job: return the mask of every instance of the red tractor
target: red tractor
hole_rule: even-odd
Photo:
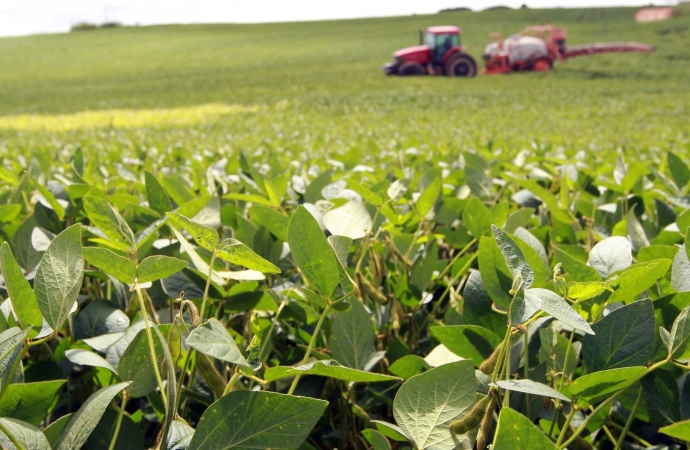
[[[422,30],[419,31],[420,37],[419,45],[395,51],[393,60],[382,68],[387,75],[411,76],[418,75],[439,75],[473,77],[477,75],[477,66],[475,61],[469,54],[465,53],[466,47],[460,44],[460,28],[453,26],[434,26],[427,29],[426,37],[424,41]]]

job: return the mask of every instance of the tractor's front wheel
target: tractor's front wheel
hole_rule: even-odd
[[[445,74],[449,76],[475,77],[477,73],[477,66],[475,61],[469,54],[459,53],[450,58],[446,63],[444,69]]]
[[[402,64],[398,70],[398,74],[402,76],[417,76],[426,74],[425,68],[420,64],[416,62],[409,61]]]

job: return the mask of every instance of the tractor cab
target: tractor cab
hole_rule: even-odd
[[[476,64],[473,58],[464,52],[465,47],[461,45],[460,39],[461,29],[455,26],[432,26],[427,29],[426,36],[419,29],[419,45],[402,49],[395,52],[393,61],[383,67],[384,72],[388,75],[444,75],[472,77],[476,75]]]

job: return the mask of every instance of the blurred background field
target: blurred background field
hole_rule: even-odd
[[[183,25],[107,28],[61,34],[0,38],[0,152],[9,157],[18,149],[29,152],[73,146],[117,148],[141,152],[150,147],[175,147],[209,151],[243,149],[251,152],[262,146],[320,154],[357,149],[365,154],[385,149],[428,148],[445,153],[460,148],[506,149],[515,152],[531,146],[564,146],[567,150],[598,149],[688,148],[690,95],[690,14],[654,24],[634,23],[635,8],[605,8],[597,9],[536,9],[457,12],[405,17],[296,23],[236,25]],[[481,65],[481,53],[493,30],[508,35],[530,25],[548,22],[568,28],[568,45],[599,41],[637,41],[657,46],[656,53],[603,55],[558,63],[554,72],[485,76],[469,79],[439,77],[399,78],[384,76],[379,67],[390,59],[393,51],[417,43],[417,29],[440,24],[459,25],[463,30],[462,41]]]

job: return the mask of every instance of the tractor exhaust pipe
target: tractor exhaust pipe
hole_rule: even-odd
[[[422,29],[418,29],[419,39],[419,44],[420,46],[423,45],[423,40],[424,34]]]

